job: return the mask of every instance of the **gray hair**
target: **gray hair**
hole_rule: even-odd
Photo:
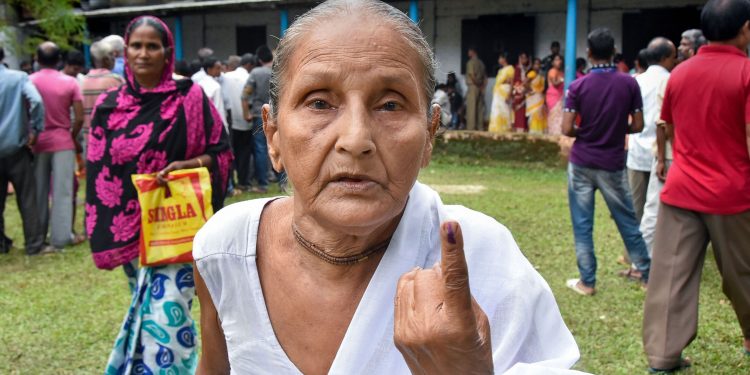
[[[228,66],[230,70],[234,70],[241,65],[241,57],[237,55],[230,55],[227,60],[226,66],[227,65]]]
[[[101,40],[102,42],[107,43],[111,46],[114,53],[119,55],[123,54],[125,46],[125,42],[123,38],[118,35],[114,34],[106,37]]]
[[[422,80],[422,87],[423,95],[427,104],[427,115],[431,115],[431,101],[435,87],[436,81],[435,75],[436,63],[433,52],[419,27],[405,14],[387,3],[377,0],[328,0],[297,18],[279,42],[272,67],[272,76],[270,84],[270,95],[271,117],[276,118],[278,114],[278,105],[285,83],[285,77],[290,59],[298,47],[301,39],[316,27],[331,18],[338,18],[344,13],[350,13],[360,12],[376,18],[379,24],[390,24],[417,53],[424,72]]]
[[[108,58],[114,61],[114,50],[111,44],[107,43],[103,41],[98,41],[91,44],[90,49],[91,56],[95,63],[101,63],[104,59]]]
[[[701,29],[692,29],[684,31],[681,35],[681,37],[687,39],[691,42],[693,51],[696,52],[703,45],[707,44],[707,41]]]

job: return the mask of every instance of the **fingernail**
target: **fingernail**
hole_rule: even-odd
[[[452,244],[456,244],[455,233],[453,227],[453,223],[447,223],[446,225],[448,241]]]

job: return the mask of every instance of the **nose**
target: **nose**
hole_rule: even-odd
[[[345,107],[343,115],[339,117],[338,132],[338,136],[335,147],[337,152],[342,153],[347,153],[356,158],[374,155],[376,148],[372,135],[372,119],[365,104],[361,103],[355,103]]]
[[[141,46],[141,47],[137,49],[135,55],[137,58],[144,59],[148,57],[147,49],[145,46]]]

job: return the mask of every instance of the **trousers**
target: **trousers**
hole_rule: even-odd
[[[0,233],[3,245],[12,243],[4,231],[4,212],[7,195],[8,182],[12,183],[15,189],[18,208],[20,212],[23,227],[26,253],[31,255],[40,251],[43,245],[44,237],[38,216],[36,184],[33,171],[33,154],[27,147],[23,147],[14,154],[0,159]],[[6,248],[0,248],[0,252],[8,252],[10,245]]]
[[[683,349],[693,341],[697,334],[699,290],[702,271],[708,243],[711,242],[722,283],[723,292],[730,300],[745,338],[750,338],[750,250],[750,211],[732,215],[715,215],[696,212],[669,205],[662,202],[659,209],[654,242],[651,276],[645,302],[643,324],[643,341],[649,364],[652,368],[672,368],[678,365]]]
[[[50,241],[53,246],[61,248],[71,243],[72,239],[73,191],[73,183],[75,168],[75,151],[69,150],[37,154],[37,159],[34,166],[38,207],[38,215],[44,238],[50,230]],[[50,185],[52,185],[52,204],[51,211],[49,205]]]
[[[237,185],[240,186],[247,187],[251,185],[251,180],[253,167],[251,163],[253,158],[254,142],[253,130],[242,130],[232,129],[232,144],[235,157],[235,162],[237,173]]]
[[[466,100],[466,130],[484,130],[484,116],[485,108],[484,101],[481,90],[477,86],[469,85],[468,88]]]
[[[646,201],[643,210],[643,215],[640,222],[640,230],[642,234],[650,256],[652,257],[653,241],[660,201],[660,194],[664,184],[656,175],[656,159],[654,159],[651,170],[646,195]],[[666,160],[665,167],[668,170],[671,165],[672,160]]]
[[[568,189],[569,203],[574,235],[577,262],[582,283],[590,287],[595,287],[597,262],[594,250],[593,233],[595,201],[595,195],[596,189],[600,191],[618,228],[630,258],[641,273],[644,280],[648,280],[649,274],[650,261],[645,243],[640,232],[633,208],[631,195],[627,183],[624,169],[613,171],[584,167],[569,163],[568,170]]]

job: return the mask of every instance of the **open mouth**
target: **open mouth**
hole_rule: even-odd
[[[377,184],[374,180],[366,176],[362,175],[341,174],[343,175],[334,176],[332,183],[334,186],[348,190],[357,191],[361,191],[369,189],[376,186]]]
[[[352,183],[360,183],[366,181],[368,181],[364,179],[355,177],[342,177],[337,180],[337,182]]]

